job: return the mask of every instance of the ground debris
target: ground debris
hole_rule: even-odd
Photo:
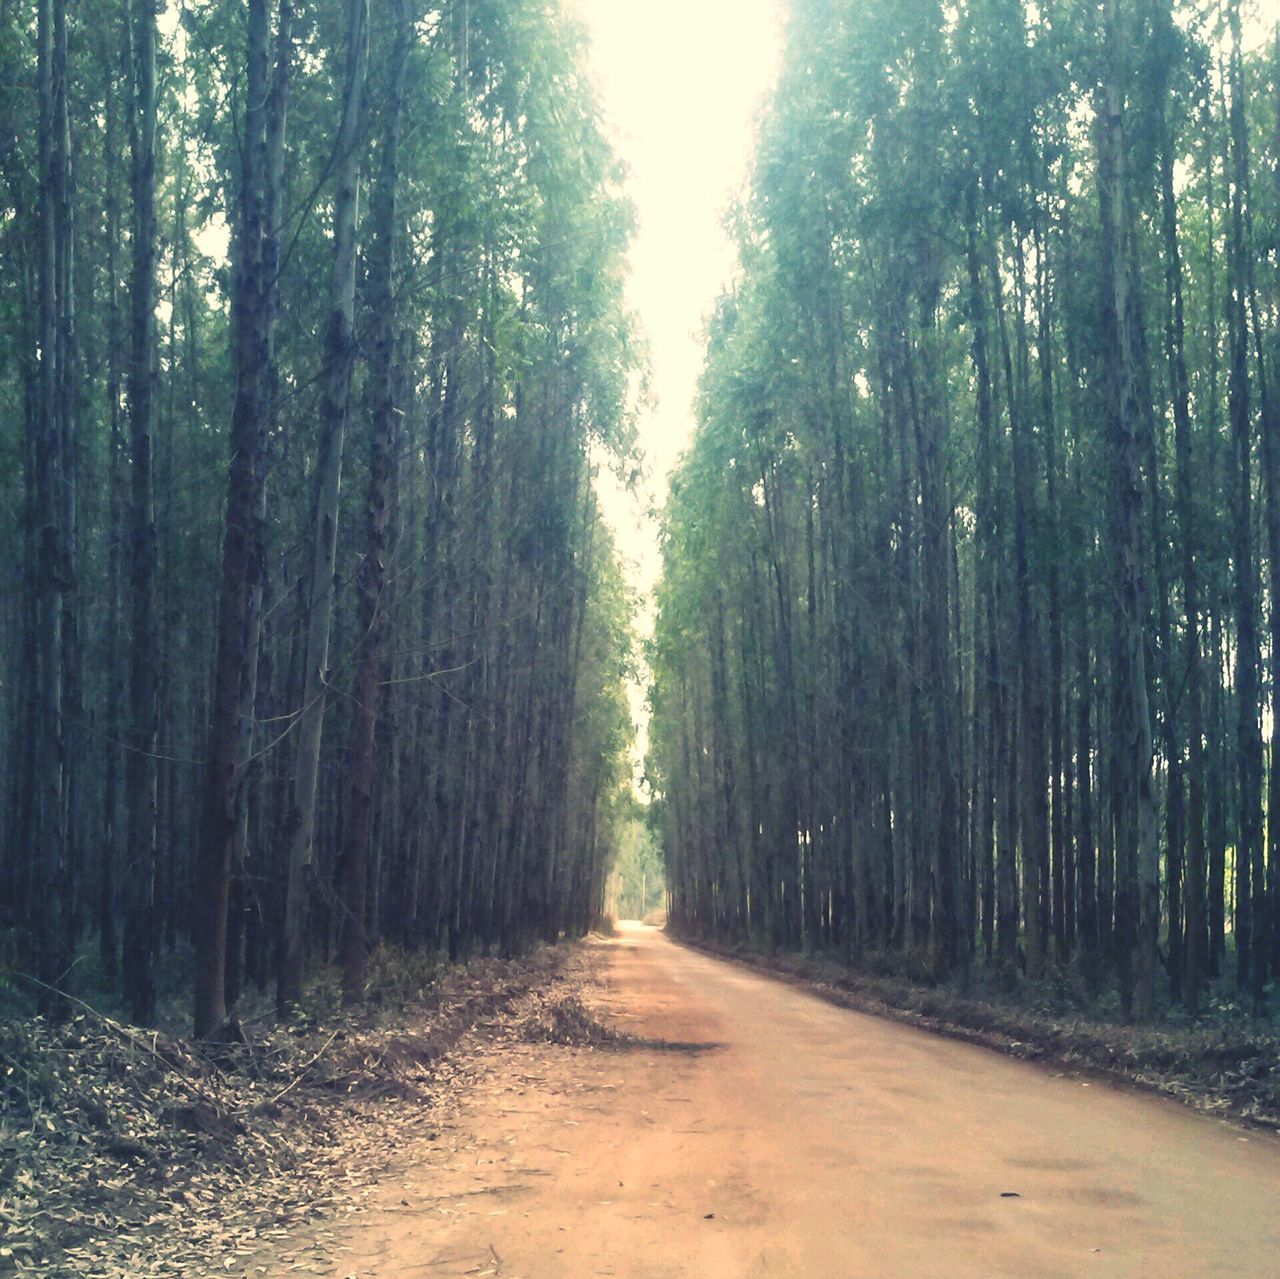
[[[447,970],[410,1007],[313,1027],[272,1027],[238,1041],[204,1047],[158,1031],[138,1031],[83,1007],[62,1025],[35,1018],[0,1025],[0,1275],[35,1274],[51,1279],[242,1274],[270,1236],[335,1211],[333,1189],[350,1212],[400,1145],[439,1118],[435,1108],[484,1042],[496,1036],[519,1038],[519,1028],[563,979],[570,948],[556,946],[519,961],[484,960]]]
[[[631,1037],[602,1022],[591,1013],[575,994],[541,1001],[531,1009],[522,1026],[523,1035],[531,1042],[549,1042],[563,1045],[613,1048],[625,1046]]]
[[[637,1036],[605,1024],[585,1006],[576,994],[554,996],[536,1002],[522,1024],[523,1036],[531,1042],[544,1042],[617,1051],[630,1050],[670,1051],[696,1054],[721,1048],[721,1044],[709,1041],[680,1041]]]

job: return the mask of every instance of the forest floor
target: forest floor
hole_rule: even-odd
[[[377,1188],[379,1174],[407,1143],[431,1142],[452,1100],[466,1090],[496,1041],[541,1032],[567,990],[576,988],[577,950],[563,946],[543,949],[520,961],[485,960],[416,974],[406,963],[394,975],[401,986],[422,980],[420,990],[390,989],[384,1009],[356,1018],[323,1011],[290,1027],[276,1027],[270,1017],[246,1025],[246,1043],[198,1047],[174,1034],[133,1029],[81,1003],[63,1025],[16,1018],[0,1022],[0,1274],[35,1274],[52,1279],[306,1272],[302,1259],[256,1273],[249,1259],[304,1221],[313,1226],[312,1248],[323,1248],[341,1216],[358,1210]]]
[[[1084,984],[1075,974],[1061,974],[1038,983],[1022,983],[1016,997],[991,986],[928,984],[896,976],[857,971],[824,956],[782,952],[771,955],[743,947],[726,948],[687,938],[685,944],[796,984],[833,1003],[976,1044],[1013,1056],[1079,1072],[1091,1072],[1178,1099],[1198,1110],[1280,1133],[1280,1019],[1252,1019],[1228,996],[1207,1002],[1204,1013],[1192,1020],[1179,1010],[1150,1026],[1122,1022],[1117,1011],[1089,997]]]

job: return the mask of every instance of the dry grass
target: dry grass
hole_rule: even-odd
[[[544,949],[519,961],[484,960],[402,983],[414,995],[406,1003],[356,1017],[309,1017],[288,1028],[271,1025],[238,1043],[201,1046],[162,1032],[137,1030],[82,1007],[60,1026],[36,1018],[8,1021],[0,1029],[0,1274],[174,1276],[232,1272],[270,1237],[306,1216],[324,1212],[332,1191],[371,1183],[401,1138],[434,1120],[432,1109],[469,1069],[469,1051],[499,1029],[514,1030],[561,980],[569,948]]]

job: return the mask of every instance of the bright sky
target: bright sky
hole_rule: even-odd
[[[592,36],[592,66],[615,149],[631,171],[627,189],[638,214],[638,232],[632,248],[629,300],[649,338],[653,403],[640,422],[641,444],[649,464],[648,495],[636,502],[602,484],[606,512],[638,588],[648,591],[659,570],[655,525],[643,513],[650,503],[662,504],[668,474],[693,432],[692,403],[702,362],[701,328],[715,300],[733,273],[735,252],[722,227],[722,216],[744,179],[751,153],[756,115],[775,77],[781,40],[782,0],[569,0]]]
[[[638,625],[647,634],[653,622],[649,597],[660,571],[656,523],[650,515],[664,500],[667,477],[693,433],[693,398],[703,359],[702,327],[716,299],[734,272],[735,251],[722,226],[723,214],[742,185],[750,162],[756,116],[776,75],[781,40],[782,0],[569,0],[592,34],[592,66],[614,145],[630,172],[628,192],[636,207],[639,228],[632,247],[628,299],[646,332],[650,349],[652,406],[645,410],[638,429],[649,472],[642,494],[630,496],[602,475],[601,500],[634,585],[644,595]],[[648,744],[644,688],[631,689],[632,712],[638,726],[637,777]]]

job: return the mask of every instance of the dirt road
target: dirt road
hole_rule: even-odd
[[[336,1273],[391,1279],[470,1275],[531,1279],[799,1276],[939,1276],[1280,1276],[1280,1143],[1153,1099],[1080,1080],[828,1004],[801,991],[680,947],[654,931],[633,926],[608,945],[607,983],[589,998],[604,1016],[637,1036],[723,1044],[713,1051],[597,1051],[536,1044],[513,1046],[495,1073],[469,1098],[450,1133],[382,1188],[380,1201],[347,1240]]]

